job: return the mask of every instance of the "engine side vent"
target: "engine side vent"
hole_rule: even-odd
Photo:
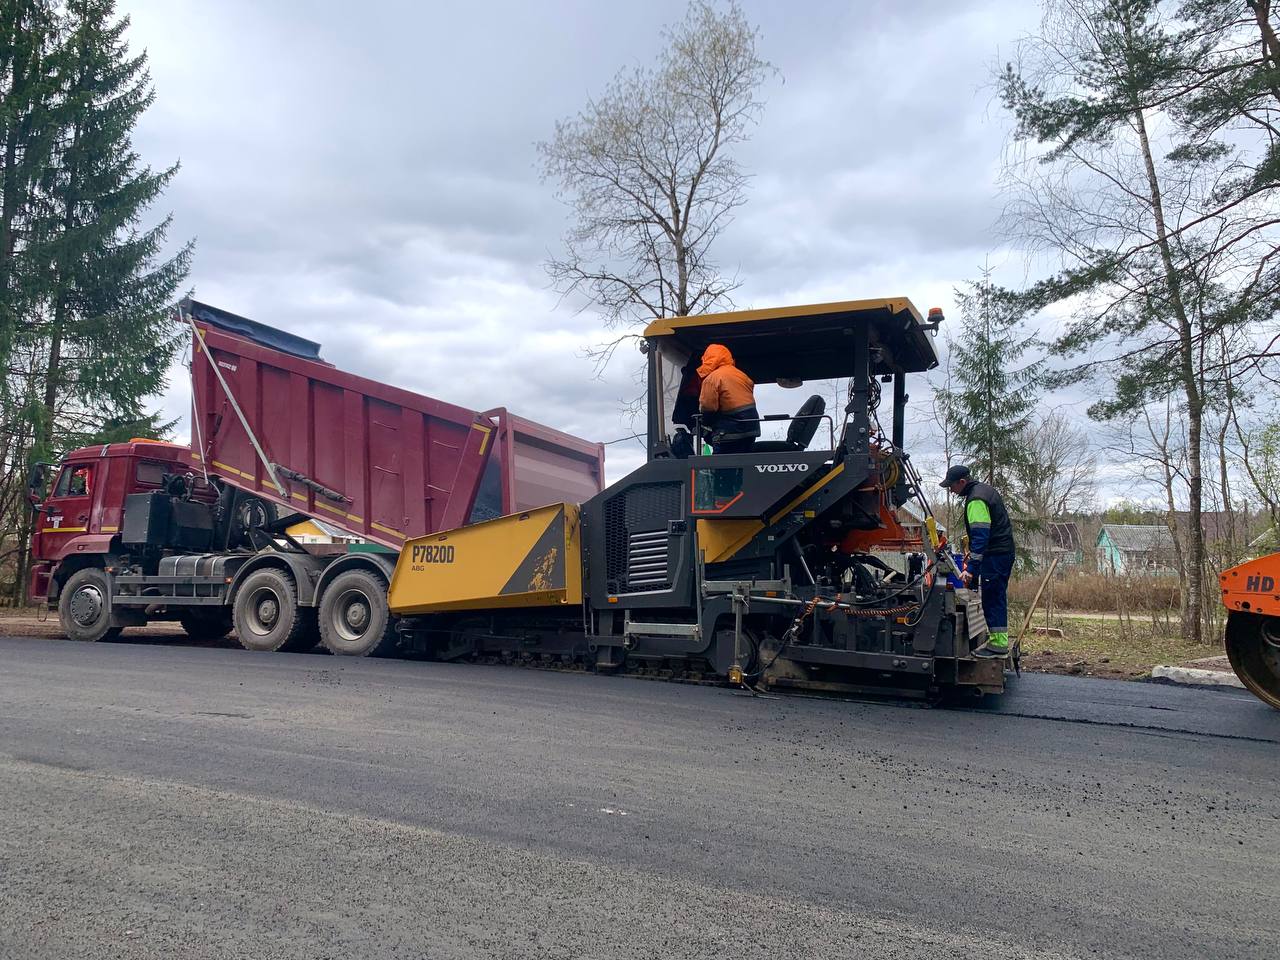
[[[625,519],[626,492],[607,500],[604,506],[605,552],[606,578],[609,585],[607,589],[612,593],[619,592],[625,579],[626,569],[626,545],[627,539]]]
[[[627,585],[630,590],[657,590],[670,588],[668,565],[669,548],[667,531],[661,530],[630,534],[628,542]]]
[[[667,523],[683,518],[682,483],[676,482],[639,484],[625,489],[604,503],[605,566],[609,590],[621,593],[664,589],[670,586],[666,564]],[[653,538],[661,538],[661,550],[657,550],[658,544]],[[661,560],[661,568],[651,565]]]

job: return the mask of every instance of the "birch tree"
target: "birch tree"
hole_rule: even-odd
[[[583,297],[624,340],[626,328],[663,316],[691,315],[729,306],[739,280],[725,273],[713,252],[717,241],[746,197],[749,178],[734,152],[747,139],[762,110],[761,87],[776,72],[757,50],[758,34],[735,2],[722,9],[699,0],[690,6],[684,20],[663,34],[665,45],[655,65],[622,72],[577,115],[559,122],[551,139],[538,145],[544,179],[557,183],[559,195],[573,215],[562,253],[547,262],[548,273],[562,295]]]

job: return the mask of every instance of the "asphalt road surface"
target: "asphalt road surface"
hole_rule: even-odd
[[[241,652],[237,649],[0,638],[0,958],[500,958],[1273,957],[1280,948],[1280,716],[1243,693],[1028,675],[999,704],[963,712],[888,704],[752,697],[726,690],[510,668]]]

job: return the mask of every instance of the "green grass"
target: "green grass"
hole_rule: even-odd
[[[1063,655],[1090,664],[1101,664],[1105,661],[1115,670],[1148,672],[1156,664],[1177,664],[1224,653],[1220,638],[1211,643],[1200,644],[1188,643],[1180,637],[1177,624],[1153,626],[1150,618],[1125,621],[1054,616],[1051,625],[1063,630],[1063,638],[1029,633],[1024,642],[1024,651],[1029,654],[1046,654]],[[1043,618],[1037,617],[1035,625],[1043,625]],[[1010,617],[1020,625],[1020,618]]]

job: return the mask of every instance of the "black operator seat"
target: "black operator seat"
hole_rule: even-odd
[[[825,410],[825,402],[820,395],[812,395],[801,407],[791,422],[785,440],[756,441],[752,446],[751,452],[798,452],[806,450],[816,434]]]

